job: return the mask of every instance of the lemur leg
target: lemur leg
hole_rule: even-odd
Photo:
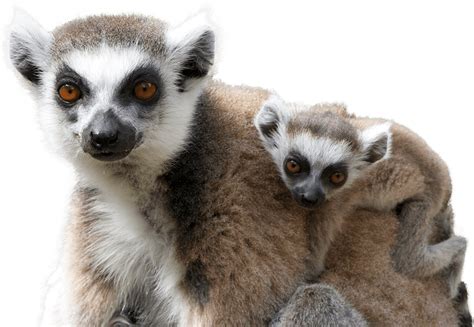
[[[447,240],[452,237],[454,233],[453,230],[454,215],[451,204],[447,204],[445,208],[434,218],[434,225],[432,231],[430,241],[431,244],[438,243]],[[461,281],[465,252],[463,252],[458,256],[456,256],[450,266],[446,268],[443,274],[446,278],[448,285],[451,298],[455,298],[457,296],[459,287]]]
[[[431,230],[428,225],[431,223],[430,202],[424,199],[415,199],[406,202],[401,206],[399,215],[400,225],[395,244],[391,254],[394,264],[395,269],[400,272],[413,277],[426,277],[437,273],[446,268],[452,264],[458,264],[463,261],[467,243],[465,238],[457,236],[453,236],[446,240],[436,244],[429,245],[427,231]]]
[[[362,315],[349,304],[344,299],[335,289],[328,285],[319,283],[308,285],[304,285],[299,287],[290,299],[288,303],[280,311],[270,324],[270,326],[322,326],[333,327],[347,326],[356,327],[368,325]]]
[[[323,271],[325,270],[325,264],[326,256],[330,246],[337,234],[340,230],[343,222],[344,215],[343,208],[333,208],[333,204],[327,202],[321,209],[310,214],[309,218],[310,256],[307,260],[308,269],[307,270],[307,282],[315,282]]]

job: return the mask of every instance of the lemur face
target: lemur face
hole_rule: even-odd
[[[319,109],[289,106],[276,97],[273,97],[265,103],[255,119],[255,123],[265,147],[270,153],[279,170],[283,180],[294,198],[302,206],[308,208],[315,208],[326,200],[330,200],[337,192],[350,185],[365,167],[383,158],[388,152],[390,135],[388,131],[389,126],[384,124],[375,126],[363,131],[359,131],[345,118],[324,108]]]
[[[70,22],[51,33],[45,31],[29,17],[19,17],[13,22],[11,38],[11,58],[16,68],[30,83],[38,99],[40,120],[51,142],[70,159],[107,162],[118,161],[133,162],[136,158],[154,160],[158,164],[179,151],[185,140],[194,111],[194,107],[212,65],[214,53],[214,34],[199,18],[175,28],[170,28],[158,20],[137,16],[98,16]]]

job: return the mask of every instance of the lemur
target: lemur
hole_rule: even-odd
[[[332,241],[345,218],[356,206],[388,211],[396,208],[399,212],[400,227],[392,253],[394,269],[409,276],[421,278],[431,276],[450,266],[452,272],[450,287],[452,299],[457,295],[467,242],[463,237],[453,236],[437,244],[429,243],[436,215],[449,216],[450,212],[451,181],[444,161],[418,136],[403,126],[386,120],[357,118],[348,114],[338,106],[324,105],[308,107],[286,104],[280,97],[272,96],[262,107],[255,119],[255,124],[265,147],[271,155],[295,201],[304,207],[315,211],[311,223],[312,256],[309,261],[316,278],[323,271],[326,254]]]
[[[14,19],[10,40],[10,54],[13,64],[37,99],[39,120],[49,144],[74,165],[78,181],[71,203],[71,215],[67,224],[62,280],[55,288],[59,291],[58,308],[58,321],[48,320],[60,326],[105,326],[117,323],[146,326],[177,325],[181,326],[264,325],[270,322],[305,280],[307,266],[303,259],[310,254],[307,227],[307,212],[291,201],[285,186],[274,172],[273,163],[261,147],[253,125],[253,117],[270,93],[262,89],[230,86],[217,82],[209,82],[214,58],[214,33],[207,23],[196,17],[178,26],[171,26],[155,18],[131,15],[88,17],[71,21],[48,33],[30,17],[20,14]],[[456,312],[431,284],[426,290],[438,310],[429,316],[455,322]],[[316,317],[331,319],[348,312],[350,306],[341,305],[339,312],[310,308]],[[419,312],[429,313],[431,306],[411,295],[410,300]],[[325,293],[338,303],[345,303],[335,291]],[[408,310],[394,305],[393,317]],[[400,294],[413,288],[408,286],[396,289],[394,293]],[[392,283],[384,277],[380,283]],[[374,293],[380,289],[373,284]]]

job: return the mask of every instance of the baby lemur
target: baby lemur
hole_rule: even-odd
[[[406,128],[393,122],[377,119],[357,118],[348,114],[343,107],[335,105],[321,105],[308,108],[287,104],[274,95],[265,103],[256,117],[255,123],[265,147],[269,151],[294,199],[303,207],[317,210],[310,220],[312,256],[309,260],[314,279],[323,271],[325,255],[344,218],[355,206],[383,210],[398,210],[400,225],[397,239],[391,254],[395,270],[412,277],[424,277],[432,275],[451,265],[450,295],[455,296],[466,247],[466,238],[454,236],[438,244],[429,244],[428,240],[435,216],[450,210],[451,183],[447,167],[437,154],[415,134]]]

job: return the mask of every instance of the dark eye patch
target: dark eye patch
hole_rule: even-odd
[[[117,96],[119,103],[123,106],[128,106],[132,104],[137,104],[144,107],[153,107],[159,100],[163,95],[163,83],[160,75],[158,71],[155,66],[151,65],[145,65],[140,67],[139,67],[133,71],[127,76],[123,80],[118,87]],[[142,101],[134,96],[135,85],[140,82],[149,82],[154,84],[157,86],[157,90],[155,94],[151,99],[146,101]]]
[[[294,177],[298,176],[307,175],[310,171],[310,166],[309,162],[306,157],[302,155],[298,152],[297,151],[293,151],[288,154],[284,161],[284,165],[286,165],[286,162],[290,160],[294,160],[295,161],[299,164],[301,168],[300,172],[296,175],[286,174],[290,177]],[[285,172],[286,172],[285,166],[284,168]]]
[[[341,172],[342,173],[347,177],[348,177],[348,167],[347,163],[343,162],[339,162],[331,165],[327,167],[322,171],[321,176],[321,180],[324,184],[329,186],[330,187],[334,187],[334,185],[329,182],[329,179],[331,175],[337,172]]]
[[[60,87],[65,84],[69,84],[78,87],[83,97],[87,97],[90,93],[90,88],[87,81],[71,68],[67,65],[63,65],[60,69],[56,76],[55,91],[54,89],[55,95],[55,99],[59,105],[65,108],[70,108],[74,106],[77,102],[71,103],[65,102],[58,96],[58,91]]]

